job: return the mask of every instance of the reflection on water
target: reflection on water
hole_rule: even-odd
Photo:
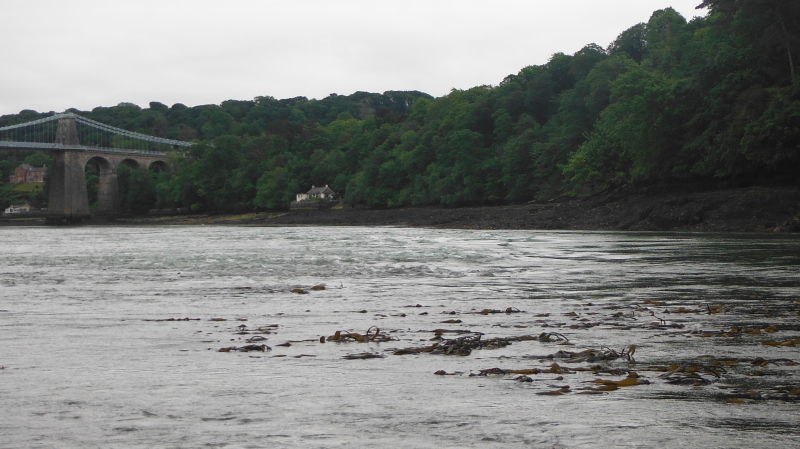
[[[0,427],[4,447],[219,447],[350,447],[355,440],[369,446],[430,447],[764,446],[791,447],[799,445],[800,362],[800,239],[769,236],[398,229],[390,228],[83,227],[79,228],[0,228],[4,256],[0,266]],[[495,349],[475,346],[468,356],[445,355],[441,350],[450,339],[478,339],[483,342],[509,340]],[[364,342],[319,342],[337,332],[363,335],[377,325],[382,338]],[[440,351],[393,355],[400,348],[429,348],[438,343]],[[249,344],[266,344],[270,351],[238,351]],[[367,353],[383,357],[349,361],[342,357]],[[564,336],[548,342],[540,335]]]

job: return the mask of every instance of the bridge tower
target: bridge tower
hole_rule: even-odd
[[[51,215],[56,215],[68,221],[81,220],[91,216],[89,204],[84,164],[81,157],[81,153],[76,151],[53,151],[52,156],[53,161],[50,171],[50,189],[48,201],[48,210]],[[80,146],[77,129],[74,118],[62,118],[58,120],[55,144],[75,146]]]

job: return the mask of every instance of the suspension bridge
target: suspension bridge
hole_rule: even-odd
[[[117,170],[121,164],[136,169],[153,169],[157,171],[171,171],[167,158],[168,151],[191,146],[189,142],[167,139],[134,132],[104,124],[73,113],[65,113],[15,125],[0,127],[0,148],[48,151],[53,159],[49,172],[48,220],[55,222],[69,222],[82,220],[91,216],[85,173],[86,167],[90,163],[97,166],[99,174],[99,184],[97,214],[113,216],[120,214],[120,206]]]

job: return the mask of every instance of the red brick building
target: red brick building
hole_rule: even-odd
[[[46,165],[42,167],[34,167],[28,164],[24,164],[17,167],[14,174],[10,176],[9,183],[44,183],[44,176],[47,170]]]

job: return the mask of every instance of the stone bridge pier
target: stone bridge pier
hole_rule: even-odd
[[[120,214],[120,202],[118,180],[118,167],[123,164],[135,169],[146,169],[151,168],[157,171],[171,171],[164,156],[152,156],[144,154],[106,153],[91,151],[65,150],[52,152],[53,163],[50,169],[50,189],[48,203],[48,213],[54,218],[68,221],[81,220],[91,216],[85,173],[85,168],[90,161],[97,164],[99,171],[99,182],[97,215],[115,216]]]

